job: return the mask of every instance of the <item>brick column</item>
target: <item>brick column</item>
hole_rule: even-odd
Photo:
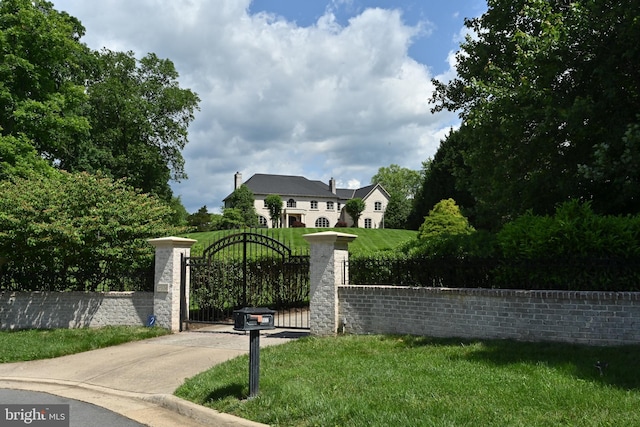
[[[174,237],[168,237],[147,240],[156,248],[155,255],[154,303],[154,313],[157,325],[175,332],[180,331],[180,302],[181,280],[181,254],[189,258],[191,246],[198,240]],[[187,270],[187,293],[189,279]]]
[[[310,243],[310,331],[312,335],[336,335],[339,326],[338,311],[337,287],[348,281],[348,273],[346,261],[348,261],[348,244],[358,236],[349,234],[334,232],[320,232],[302,236]]]

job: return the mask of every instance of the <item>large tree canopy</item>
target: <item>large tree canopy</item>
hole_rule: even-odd
[[[396,164],[392,164],[388,167],[380,167],[375,175],[371,179],[371,184],[381,184],[390,195],[390,199],[385,211],[384,219],[386,228],[407,228],[407,218],[409,215],[414,198],[420,186],[421,178],[420,172],[405,168]]]
[[[150,54],[138,60],[132,52],[92,51],[80,41],[85,30],[77,19],[54,9],[51,3],[41,0],[0,0],[0,137],[18,138],[21,144],[30,144],[39,156],[58,168],[70,171],[101,172],[113,178],[124,179],[132,186],[157,195],[167,202],[171,201],[171,190],[167,182],[185,177],[181,152],[187,142],[187,127],[193,119],[199,100],[196,94],[178,86],[178,74],[172,62]],[[8,156],[8,150],[0,150],[0,177],[6,177],[21,165],[33,163],[31,150],[22,147]]]
[[[84,83],[89,49],[78,41],[84,33],[84,29],[78,20],[66,14],[55,11],[51,3],[39,0],[1,0],[0,8],[0,131],[3,136],[12,135],[17,137],[24,134],[41,156],[52,161],[64,157],[65,148],[87,138],[89,130],[89,121],[85,114],[86,108],[86,98]]]
[[[411,211],[408,217],[408,228],[417,229],[421,226],[425,217],[441,200],[450,199],[455,200],[465,214],[473,217],[475,202],[470,193],[466,190],[467,186],[463,179],[466,175],[467,169],[464,164],[463,154],[466,150],[465,143],[461,132],[452,130],[445,139],[440,142],[440,146],[433,159],[430,159],[423,163],[422,184],[413,201]]]
[[[98,69],[88,88],[91,144],[88,150],[83,150],[78,157],[69,160],[69,169],[104,170],[115,178],[126,178],[130,184],[147,192],[157,194],[166,199],[172,194],[167,182],[171,179],[178,180],[185,178],[184,163],[181,152],[187,142],[187,127],[194,117],[194,111],[197,107],[198,97],[189,90],[180,88],[177,81],[178,75],[171,61],[149,54],[138,61],[132,52],[123,53],[104,50],[96,54]]]
[[[467,21],[466,25],[475,32],[461,46],[457,59],[457,78],[447,84],[436,81],[435,110],[449,109],[459,111],[464,124],[459,130],[465,142],[464,163],[468,170],[466,182],[488,224],[502,223],[531,208],[538,213],[550,213],[558,203],[573,198],[591,201],[594,209],[604,213],[638,212],[640,208],[640,171],[636,166],[640,158],[640,71],[639,67],[640,2],[605,0],[552,1],[544,0],[489,0],[487,12],[481,17]]]

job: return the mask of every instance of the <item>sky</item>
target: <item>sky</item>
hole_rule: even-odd
[[[333,176],[339,188],[357,188],[368,185],[379,169],[393,164],[420,171],[422,162],[432,157],[449,130],[460,125],[456,112],[431,113],[432,77],[445,82],[455,76],[455,53],[465,36],[464,18],[479,16],[487,9],[486,0],[100,0],[53,0],[55,9],[77,17],[87,29],[82,41],[95,50],[133,51],[139,59],[150,52],[173,61],[179,74],[180,86],[196,92],[202,101],[189,130],[189,142],[183,151],[188,179],[170,185],[190,214],[206,204],[210,212],[219,212],[225,198],[233,191],[234,173],[241,172],[244,182],[256,173],[298,175],[328,183]]]

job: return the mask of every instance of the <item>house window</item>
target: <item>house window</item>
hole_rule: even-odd
[[[268,227],[267,217],[266,219],[263,215],[259,215],[259,223],[261,227]]]
[[[328,203],[327,201],[327,210],[328,210],[332,211],[334,208],[334,203],[333,201],[329,201]]]
[[[382,202],[378,202],[380,201],[376,202],[375,203],[375,211],[382,211]]]
[[[317,210],[318,208],[318,202],[314,200],[312,200],[311,203],[311,209],[313,210]]]
[[[337,210],[340,211],[341,209],[341,204],[339,201],[337,204]]]
[[[296,201],[293,199],[289,199],[287,202],[287,208],[296,208]]]
[[[364,227],[367,228],[372,228],[372,220],[370,218],[366,218],[364,221]]]
[[[315,227],[320,228],[326,228],[330,226],[329,220],[328,219],[324,217],[321,217],[317,219],[315,223]]]

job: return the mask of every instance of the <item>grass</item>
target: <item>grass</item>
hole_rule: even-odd
[[[365,336],[340,336],[333,338],[304,338],[283,345],[261,349],[260,393],[256,398],[248,400],[248,356],[236,358],[188,380],[175,392],[178,396],[215,409],[267,424],[285,426],[620,426],[640,426],[640,370],[636,367],[640,356],[640,346],[616,347],[594,347],[548,343],[525,343],[509,341],[467,341],[413,337]],[[601,376],[595,364],[599,361],[608,363]]]
[[[171,333],[168,330],[156,327],[152,328],[142,327],[115,326],[99,328],[57,329],[47,330],[0,331],[0,363],[25,361],[52,358],[86,351],[154,337]]]
[[[260,230],[266,232],[271,237],[288,245],[294,252],[307,251],[309,247],[308,243],[302,236],[306,234],[327,231],[333,231],[357,235],[358,236],[349,247],[350,253],[355,254],[394,250],[400,244],[416,237],[417,232],[412,230],[384,229],[344,228],[280,228],[276,229]],[[192,248],[192,254],[200,255],[206,246],[233,232],[240,232],[240,230],[234,231],[217,231],[185,234],[183,237],[199,240]]]

